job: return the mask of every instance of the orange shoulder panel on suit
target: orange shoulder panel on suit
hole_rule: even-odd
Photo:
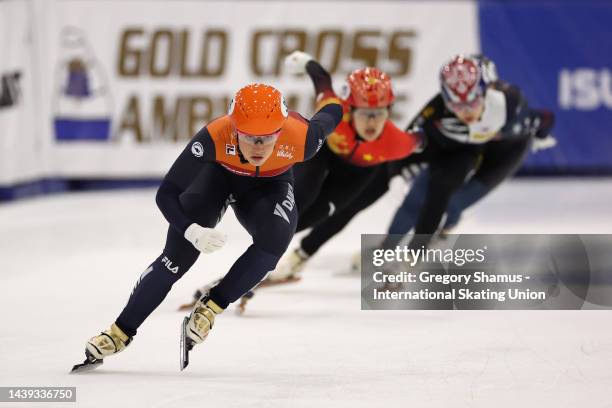
[[[230,119],[227,115],[210,122],[207,126],[208,131],[215,145],[216,161],[224,166],[228,170],[241,175],[269,177],[281,174],[288,170],[294,163],[303,161],[306,138],[308,127],[308,122],[295,112],[290,112],[288,117],[283,126],[277,142],[271,155],[265,163],[258,168],[247,162],[243,164],[240,159],[238,140]]]

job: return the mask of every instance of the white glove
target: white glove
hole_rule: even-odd
[[[296,50],[286,57],[284,61],[286,71],[291,74],[302,74],[306,72],[306,64],[314,58],[312,56],[302,51]]]
[[[214,229],[202,227],[196,223],[192,223],[186,230],[184,234],[185,239],[192,243],[196,249],[203,253],[211,253],[221,248],[225,244],[227,237],[226,235]]]
[[[538,151],[547,149],[556,146],[557,142],[557,141],[552,135],[548,135],[544,138],[540,138],[534,137],[532,143],[531,147],[531,151],[535,153],[536,152]]]

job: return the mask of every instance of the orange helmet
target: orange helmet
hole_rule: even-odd
[[[385,73],[377,68],[370,67],[354,70],[347,78],[345,93],[346,97],[344,99],[352,106],[360,108],[371,108],[386,107],[392,104],[395,98],[392,88],[390,77]]]
[[[288,116],[288,112],[285,100],[280,91],[273,87],[268,85],[255,83],[246,86],[237,91],[230,104],[228,113],[235,128],[242,133],[253,135],[267,135],[275,133],[281,128]]]

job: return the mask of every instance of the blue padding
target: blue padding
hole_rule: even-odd
[[[161,179],[135,179],[119,180],[97,179],[44,179],[7,186],[0,186],[0,201],[7,201],[32,197],[40,195],[63,192],[74,191],[82,191],[137,188],[150,188],[159,186]]]
[[[111,122],[109,118],[101,119],[86,119],[64,118],[56,118],[54,122],[56,140],[61,141],[88,140],[105,141],[109,139],[110,135],[110,128]]]
[[[612,2],[588,0],[574,1],[491,1],[480,0],[479,7],[481,51],[496,63],[501,78],[520,87],[533,107],[550,109],[556,114],[556,123],[553,133],[558,140],[558,147],[529,156],[524,166],[526,172],[535,173],[542,171],[549,173],[610,173],[612,169],[612,138],[609,133],[612,128],[612,19]]]

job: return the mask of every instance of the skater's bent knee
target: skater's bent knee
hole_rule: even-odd
[[[254,239],[254,245],[260,250],[266,253],[280,258],[286,251],[291,241],[293,235],[281,237],[277,236],[266,239]]]

